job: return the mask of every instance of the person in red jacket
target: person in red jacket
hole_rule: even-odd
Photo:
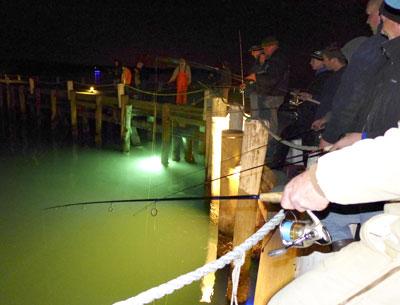
[[[132,73],[130,69],[125,65],[122,65],[121,83],[125,85],[131,85],[132,79]]]
[[[168,82],[169,83],[176,81],[177,94],[176,99],[176,104],[180,105],[181,104],[187,104],[187,89],[188,87],[191,83],[191,70],[189,65],[187,64],[185,59],[181,58],[179,60],[179,64],[175,69],[171,77]]]

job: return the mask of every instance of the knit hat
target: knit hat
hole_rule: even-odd
[[[400,23],[400,1],[398,0],[385,0],[383,5],[381,8],[381,14],[387,18],[397,23]]]
[[[266,46],[278,44],[278,40],[273,36],[269,36],[264,39],[263,39],[261,43],[261,47],[266,47]]]
[[[353,54],[359,47],[359,46],[368,38],[364,36],[360,36],[353,39],[348,42],[341,48],[341,52],[343,53],[349,63]]]
[[[254,45],[250,47],[249,52],[255,51],[259,51],[263,49],[262,48],[260,45]]]
[[[328,47],[323,50],[322,49],[322,54],[328,58],[336,58],[344,61],[348,61],[347,60],[345,56],[342,52],[340,48],[333,46],[329,46],[331,47]]]
[[[314,51],[311,54],[311,58],[313,58],[321,61],[323,60],[322,51],[318,50]]]

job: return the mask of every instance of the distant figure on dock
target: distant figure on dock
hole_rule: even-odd
[[[121,83],[125,85],[131,85],[132,81],[132,75],[131,70],[126,66],[128,65],[123,64],[122,66]]]
[[[135,88],[141,90],[143,90],[143,66],[144,66],[143,62],[139,61],[136,64],[135,68],[133,70],[134,76],[133,74],[134,86]],[[138,99],[143,99],[143,94],[141,93],[142,92],[136,91],[134,95],[135,98]]]
[[[181,104],[187,104],[187,89],[188,87],[191,83],[191,69],[189,65],[187,64],[185,59],[181,58],[179,60],[179,64],[175,69],[171,77],[168,82],[169,83],[176,81],[177,94],[176,99],[176,104],[180,105]]]
[[[113,79],[114,83],[118,83],[120,81],[122,73],[122,67],[120,61],[118,59],[114,59],[114,65],[112,73],[113,77]]]

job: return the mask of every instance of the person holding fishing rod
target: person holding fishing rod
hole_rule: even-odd
[[[185,104],[187,104],[187,90],[191,83],[192,78],[190,66],[187,63],[185,59],[181,58],[180,57],[178,65],[173,72],[173,73],[167,84],[169,84],[173,82],[176,82],[176,89],[177,93],[176,98],[176,104],[180,105]]]
[[[274,36],[269,36],[262,41],[261,46],[263,50],[259,55],[260,65],[259,69],[246,78],[255,84],[255,92],[250,97],[257,100],[250,103],[252,107],[251,112],[253,119],[265,121],[272,132],[278,133],[278,108],[284,101],[285,96],[288,91],[289,81],[289,66],[288,61],[282,50],[280,49],[279,42]],[[268,147],[266,159],[266,163],[271,166],[272,159],[275,151],[276,140],[270,136],[268,143]],[[241,89],[246,89],[247,85],[243,85]]]
[[[353,145],[324,155],[310,169],[291,180],[285,187],[281,202],[282,208],[303,212],[307,210],[318,211],[326,209],[331,201],[347,205],[385,200],[394,200],[398,202],[385,205],[385,213],[373,217],[362,225],[360,234],[361,240],[353,243],[334,253],[315,268],[299,277],[282,289],[269,301],[268,305],[286,304],[291,305],[308,305],[353,304],[374,305],[378,304],[395,305],[399,304],[400,294],[398,287],[400,280],[400,202],[400,163],[398,159],[400,152],[400,127],[389,129],[383,136],[357,142]]]

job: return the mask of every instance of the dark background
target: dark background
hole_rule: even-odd
[[[251,61],[247,51],[250,46],[258,43],[267,35],[276,35],[288,55],[292,64],[292,78],[301,79],[308,69],[309,53],[315,49],[320,49],[334,41],[341,45],[353,37],[370,34],[366,23],[365,0],[317,0],[233,1],[229,0],[203,1],[84,1],[64,1],[40,2],[14,0],[2,1],[0,17],[1,37],[0,59],[3,71],[14,68],[30,70],[33,62],[44,68],[55,64],[64,63],[76,65],[111,65],[114,58],[119,58],[131,66],[138,60],[144,61],[147,66],[154,66],[155,58],[171,57],[175,58],[184,57],[192,61],[209,65],[219,65],[222,59],[229,61],[235,73],[240,73],[240,56],[239,29],[241,36],[245,70]]]

